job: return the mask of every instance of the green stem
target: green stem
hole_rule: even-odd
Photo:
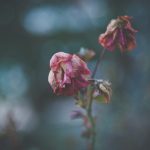
[[[94,150],[95,148],[95,142],[96,138],[95,129],[95,122],[91,112],[88,114],[88,116],[89,120],[92,126],[91,131],[92,135],[91,136],[90,146],[90,150]]]
[[[87,112],[87,116],[89,121],[91,125],[91,138],[89,150],[94,150],[95,148],[96,135],[95,128],[95,122],[94,118],[92,114],[92,107],[93,97],[93,93],[94,89],[90,89],[92,88],[90,86],[87,91],[88,105],[86,110]],[[100,54],[100,55],[99,59],[98,59],[93,72],[92,77],[92,79],[95,75],[99,65],[100,65],[101,62],[104,55],[105,49],[104,48]]]
[[[93,100],[92,97],[93,93],[93,89],[90,89],[89,87],[88,92],[89,90],[88,95],[88,101],[87,114],[89,121],[91,125],[91,139],[89,147],[90,145],[89,149],[90,148],[89,150],[94,150],[95,146],[96,135],[95,132],[95,122],[94,118],[92,114],[92,104]]]

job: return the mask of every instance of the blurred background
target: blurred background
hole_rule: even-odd
[[[150,113],[150,64],[149,57],[150,53],[149,46],[150,33],[149,28],[150,24],[149,19],[150,15],[149,10],[149,3],[142,0],[128,0],[124,1],[116,0],[24,0],[1,0],[0,5],[0,150],[86,150],[87,141],[80,136],[84,128],[81,120],[70,120],[70,111],[77,109],[74,104],[74,99],[70,97],[63,97],[54,95],[47,81],[49,70],[49,60],[54,53],[60,51],[72,53],[77,53],[81,47],[93,49],[97,55],[88,65],[92,70],[102,48],[98,43],[98,38],[99,34],[104,32],[109,21],[119,15],[126,15],[133,16],[133,27],[139,31],[136,36],[137,42],[137,46],[135,50],[129,53],[121,54],[119,49],[112,53],[106,52],[102,63],[96,75],[96,78],[108,80],[112,82],[113,91],[112,102],[108,105],[95,103],[94,106],[97,119],[97,125],[96,130],[97,134],[96,145],[96,150],[148,150],[150,135],[150,121],[149,117]]]

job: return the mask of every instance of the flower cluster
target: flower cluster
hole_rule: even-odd
[[[71,115],[71,119],[82,119],[84,125],[86,129],[82,134],[83,137],[90,138],[92,142],[89,146],[92,150],[94,150],[95,129],[96,119],[92,115],[92,104],[94,100],[105,103],[109,103],[111,99],[112,91],[110,82],[98,79],[93,79],[99,64],[103,56],[106,49],[110,51],[114,51],[114,49],[119,49],[123,52],[133,50],[136,46],[135,34],[137,31],[132,27],[131,22],[131,17],[127,16],[120,16],[116,18],[118,19],[114,19],[108,24],[106,32],[100,35],[98,40],[100,45],[104,48],[98,60],[92,73],[88,68],[86,63],[90,60],[95,56],[95,52],[93,50],[85,48],[81,48],[77,55],[73,54],[70,54],[62,52],[55,53],[52,57],[50,61],[50,70],[48,78],[48,82],[49,82],[55,94],[59,95],[63,95],[72,96],[76,99],[76,104],[80,106],[86,113],[82,113],[81,111],[77,110],[73,111]]]
[[[95,54],[95,52],[91,50],[82,48],[79,53],[78,52],[79,58],[78,56],[74,54],[70,54],[62,52],[59,52],[53,55],[50,61],[50,67],[51,69],[48,78],[48,80],[54,92],[55,93],[59,95],[68,95],[72,96],[76,94],[81,88],[85,88],[86,87],[90,84],[88,80],[89,78],[90,80],[90,75],[91,73],[86,64],[87,63],[83,60],[88,60],[92,58]],[[134,29],[133,29],[130,21],[132,17],[126,16],[120,16],[116,18],[118,19],[114,19],[108,24],[106,32],[100,35],[99,38],[99,43],[105,48],[111,51],[112,51],[117,48],[118,48],[123,52],[127,50],[131,50],[136,47],[135,33],[138,32]]]

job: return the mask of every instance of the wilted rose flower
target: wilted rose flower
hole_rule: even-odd
[[[88,78],[90,77],[90,71],[87,67],[86,63],[82,60],[76,55],[72,55],[67,53],[61,52],[57,52],[59,53],[54,54],[51,59],[50,62],[50,67],[51,69],[48,78],[48,80],[53,89],[54,93],[58,94],[59,95],[71,95],[69,96],[76,94],[80,89],[88,86],[89,84]]]
[[[130,51],[131,50],[136,47],[135,33],[138,32],[134,29],[133,29],[130,21],[131,19],[131,17],[127,16],[120,16],[115,19],[111,20],[111,21],[107,27],[107,28],[106,32],[100,35],[99,38],[99,43],[105,48],[111,51],[112,51],[116,48],[119,48],[122,52],[128,50]]]

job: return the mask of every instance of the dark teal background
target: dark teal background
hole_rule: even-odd
[[[53,94],[47,80],[49,71],[49,60],[54,53],[60,51],[71,53],[77,53],[81,46],[92,49],[97,53],[96,58],[87,65],[92,70],[102,48],[98,43],[98,36],[105,31],[107,25],[112,18],[116,18],[119,15],[126,15],[133,16],[133,27],[139,31],[136,35],[137,42],[137,46],[132,52],[122,53],[118,50],[111,52],[107,51],[95,78],[108,80],[112,82],[113,93],[110,105],[94,103],[94,108],[97,119],[97,123],[96,130],[97,134],[96,145],[96,150],[149,150],[150,128],[150,121],[149,117],[150,113],[150,50],[149,41],[150,37],[149,6],[148,2],[141,0],[128,0],[124,1],[118,0],[28,0],[4,0],[0,2],[0,150],[86,150],[87,142],[80,135],[84,128],[82,124],[81,120],[70,120],[70,113],[72,110],[79,109],[74,106],[74,99],[70,97],[57,96]]]

